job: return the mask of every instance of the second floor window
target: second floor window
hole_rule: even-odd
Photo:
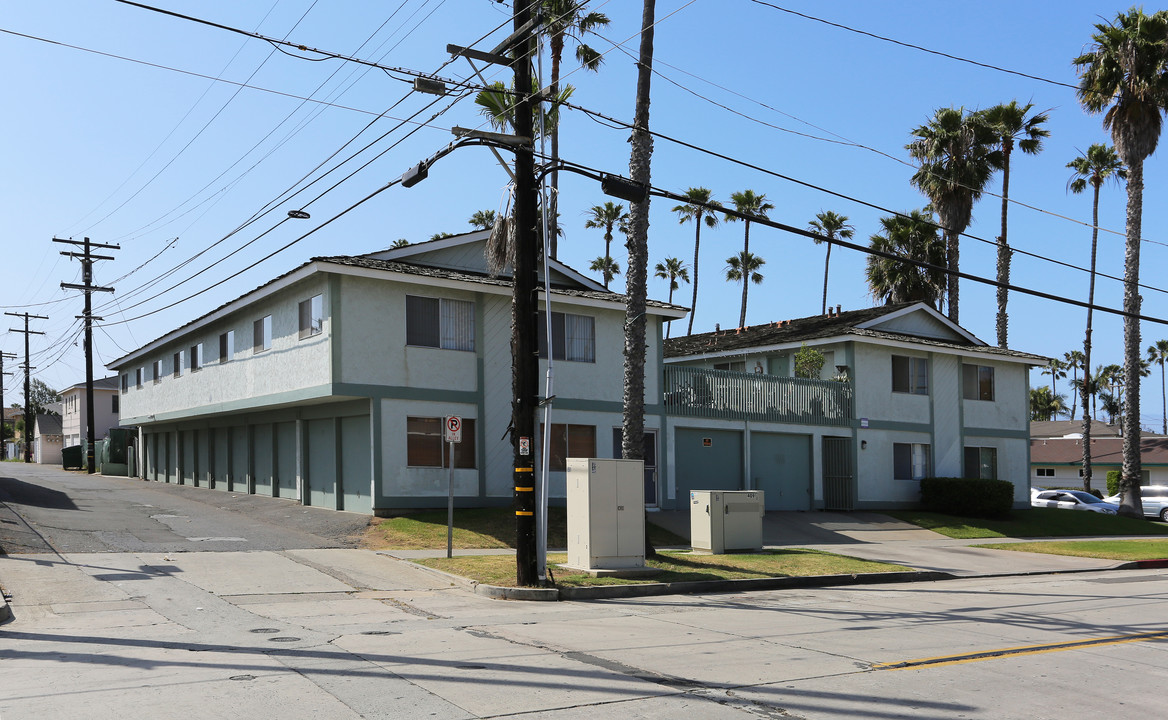
[[[144,368],[136,368],[135,376],[136,380],[136,388],[141,389],[143,385]]]
[[[203,362],[203,344],[199,343],[190,347],[189,356],[190,369],[192,372],[196,372],[201,369]]]
[[[963,399],[990,401],[994,401],[994,368],[989,366],[981,366],[969,364],[963,364]]]
[[[268,315],[253,322],[253,353],[259,353],[270,349],[272,344],[272,316]]]
[[[115,394],[111,396],[111,411],[115,414],[119,413],[119,396]]]
[[[225,363],[233,359],[234,349],[234,330],[219,335],[219,363]]]
[[[183,355],[182,351],[180,351],[173,354],[173,377],[178,378],[182,376],[183,362]]]
[[[923,395],[929,395],[928,382],[928,360],[924,358],[892,355],[892,391],[898,393],[905,393]]]
[[[443,298],[432,298],[406,295],[406,345],[456,350],[474,351],[474,303]]]
[[[161,360],[157,360],[152,362],[152,374],[153,384],[158,384],[162,381],[161,368]]]
[[[323,330],[323,310],[322,295],[318,294],[299,303],[299,338],[302,339],[321,334]]]
[[[551,344],[552,358],[558,360],[585,362],[595,362],[595,326],[594,317],[554,312],[551,315],[552,340]],[[539,327],[539,353],[541,358],[548,358],[548,347],[546,325],[541,316]]]

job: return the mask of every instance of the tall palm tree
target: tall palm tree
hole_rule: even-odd
[[[669,288],[668,301],[671,305],[674,291],[679,288],[679,281],[689,282],[689,276],[688,271],[683,261],[674,257],[667,257],[664,261],[656,264],[655,269],[655,277],[669,280]],[[670,335],[671,320],[667,324],[667,339]]]
[[[1048,115],[1044,112],[1027,116],[1033,106],[1032,102],[1021,107],[1015,99],[1008,103],[996,105],[978,113],[980,120],[989,127],[1000,152],[1003,175],[1001,197],[1001,230],[998,240],[997,279],[999,285],[996,292],[998,308],[996,328],[998,345],[1003,348],[1007,347],[1008,316],[1007,311],[1008,290],[1003,286],[1009,283],[1011,252],[1007,239],[1010,171],[1010,160],[1015,144],[1020,151],[1027,154],[1037,154],[1041,150],[1043,138],[1049,137],[1049,131],[1041,127],[1048,119]]]
[[[1118,182],[1127,178],[1126,170],[1114,149],[1106,145],[1097,143],[1091,145],[1085,153],[1066,164],[1074,172],[1068,183],[1069,190],[1076,194],[1082,193],[1089,184],[1093,188],[1092,227],[1088,303],[1082,362],[1084,382],[1080,390],[1084,407],[1083,446],[1083,473],[1085,489],[1090,490],[1091,470],[1091,420],[1087,415],[1088,389],[1094,386],[1089,380],[1091,362],[1094,292],[1095,286],[1098,231],[1098,216],[1100,189],[1110,177]]]
[[[821,211],[809,224],[808,229],[830,240],[845,239],[851,239],[854,234],[854,228],[846,223],[849,217],[837,214],[832,211]],[[832,243],[828,241],[825,262],[824,281],[821,314],[826,314],[827,310],[828,280],[829,265]],[[820,238],[814,238],[814,243],[820,244],[826,241]]]
[[[581,67],[597,73],[603,61],[603,55],[583,42],[584,35],[609,25],[609,18],[601,12],[583,12],[584,3],[577,0],[542,0],[544,25],[549,41],[551,60],[550,92],[554,96],[558,96],[562,58],[566,40],[570,38],[576,42],[575,56]],[[550,224],[554,229],[558,200],[558,170],[553,170],[550,175]],[[559,124],[551,129],[551,163],[554,168],[559,157]],[[557,236],[553,231],[548,251],[553,259],[557,257]]]
[[[586,219],[585,227],[591,229],[604,229],[605,251],[601,258],[611,258],[611,242],[613,238],[613,228],[627,221],[628,215],[622,204],[609,201],[602,205],[596,205],[586,212]],[[605,286],[607,290],[610,278],[606,275]]]
[[[1064,360],[1066,369],[1072,372],[1072,380],[1071,385],[1076,390],[1072,394],[1073,399],[1070,419],[1074,421],[1077,411],[1081,384],[1078,377],[1078,370],[1084,367],[1084,355],[1081,351],[1075,350],[1064,353]]]
[[[487,230],[492,229],[496,221],[496,212],[489,209],[487,210],[481,210],[477,211],[468,219],[468,223],[477,230]]]
[[[919,301],[927,303],[936,309],[943,298],[946,285],[946,276],[944,270],[926,268],[910,263],[870,254],[867,259],[866,277],[872,296],[878,301],[888,304]],[[870,246],[873,250],[931,264],[943,268],[946,263],[946,248],[930,215],[919,210],[914,210],[907,214],[885,217],[880,220],[882,231],[870,237]]]
[[[1061,378],[1066,378],[1065,364],[1057,358],[1050,358],[1048,364],[1039,372],[1043,375],[1049,375],[1052,377],[1051,388],[1052,393],[1057,395],[1057,380]]]
[[[691,220],[695,223],[694,259],[692,267],[693,273],[693,293],[687,331],[687,335],[692,334],[692,330],[697,308],[698,278],[700,238],[703,223],[710,228],[716,227],[719,221],[717,216],[710,211],[710,207],[721,207],[720,203],[712,198],[712,193],[709,189],[702,187],[691,187],[686,191],[687,203],[674,206],[672,211],[679,215],[679,223],[684,224]]]
[[[732,282],[741,282],[744,287],[742,298],[742,306],[740,316],[739,327],[745,327],[745,322],[747,295],[745,288],[752,282],[760,285],[764,277],[758,270],[765,264],[765,260],[748,252],[744,251],[728,258],[725,273],[726,280]]]
[[[1083,107],[1093,113],[1104,113],[1102,126],[1110,131],[1117,154],[1128,168],[1124,292],[1124,363],[1127,379],[1123,429],[1123,457],[1120,514],[1142,518],[1139,395],[1140,326],[1139,261],[1142,218],[1143,172],[1144,160],[1156,149],[1162,126],[1162,110],[1168,102],[1168,81],[1164,72],[1168,53],[1168,13],[1161,11],[1148,15],[1134,6],[1125,13],[1118,13],[1113,23],[1096,23],[1090,50],[1072,61],[1081,75],[1077,95]]]
[[[1168,435],[1168,388],[1165,384],[1165,362],[1168,361],[1168,340],[1161,339],[1157,341],[1152,345],[1147,348],[1147,359],[1149,363],[1161,365],[1162,383],[1162,434]]]
[[[937,110],[928,123],[912,130],[915,139],[906,146],[911,156],[921,164],[910,180],[930,201],[937,215],[946,238],[948,271],[948,316],[955,323],[959,322],[959,279],[954,273],[959,272],[959,239],[971,221],[973,204],[978,200],[994,169],[998,167],[1000,155],[993,146],[993,137],[987,127],[974,116],[966,113],[963,108],[942,108]]]
[[[757,194],[752,190],[748,189],[740,192],[732,193],[731,198],[737,212],[749,216],[744,219],[745,226],[743,250],[739,259],[750,257],[760,261],[760,266],[764,261],[753,256],[749,250],[750,216],[766,218],[768,211],[774,209],[774,205],[768,202],[765,194]],[[743,288],[739,323],[738,327],[745,327],[745,322],[749,283],[743,281]],[[737,216],[727,215],[726,220],[731,221],[736,220]]]
[[[410,242],[404,238],[400,238],[394,241],[394,243],[390,247],[394,249],[409,246]]]
[[[1053,420],[1065,411],[1066,396],[1055,394],[1047,386],[1042,386],[1030,389],[1031,421],[1046,421]]]
[[[621,272],[619,265],[609,256],[599,256],[589,265],[592,271],[601,273],[604,281],[604,286],[607,289],[612,279]]]

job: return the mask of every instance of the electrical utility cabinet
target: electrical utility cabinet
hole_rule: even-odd
[[[586,570],[615,570],[645,567],[644,469],[642,460],[567,458],[567,509],[568,567]]]
[[[731,551],[760,551],[762,547],[762,518],[765,512],[764,491],[692,491],[690,495],[691,543],[693,551],[721,554]]]

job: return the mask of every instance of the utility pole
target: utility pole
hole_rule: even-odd
[[[4,401],[4,376],[14,374],[3,370],[4,359],[15,359],[17,354],[0,352],[0,428],[3,427],[3,413],[6,408]],[[0,460],[7,460],[7,444],[3,441],[3,432],[0,432]]]
[[[24,463],[32,463],[31,441],[32,426],[36,419],[31,417],[31,387],[30,372],[33,368],[30,364],[29,335],[34,334],[43,335],[43,332],[29,330],[29,319],[48,319],[48,316],[38,316],[27,313],[19,313],[5,312],[6,315],[24,318],[24,330],[10,328],[10,332],[22,332],[25,337],[25,361],[23,367],[25,376],[24,381],[24,395],[25,399],[24,416]]]
[[[538,308],[536,297],[538,285],[536,256],[537,252],[537,205],[533,146],[515,148],[515,214],[516,230],[513,299],[513,397],[514,501],[516,515],[517,581],[518,586],[534,586],[538,584],[535,511],[536,507],[533,441],[535,434],[535,415],[538,403]],[[518,99],[514,115],[516,136],[534,138],[531,58],[533,54],[532,3],[522,0],[514,0],[513,22],[515,41],[511,48],[514,85]],[[549,453],[551,448],[543,448],[542,452]]]
[[[91,298],[92,292],[114,292],[113,288],[93,286],[92,281],[92,266],[94,260],[113,260],[113,257],[92,255],[91,248],[120,249],[118,245],[92,243],[87,236],[82,242],[72,240],[53,238],[52,242],[83,246],[83,254],[70,251],[61,251],[61,255],[81,260],[83,285],[61,283],[61,288],[80,290],[84,292],[84,314],[76,317],[85,321],[84,337],[86,369],[86,407],[87,473],[92,474],[96,473],[94,428],[95,420],[93,385],[92,340],[92,321],[104,319],[92,315]]]

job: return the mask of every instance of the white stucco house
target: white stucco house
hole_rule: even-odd
[[[50,414],[36,414],[33,450],[33,461],[39,464],[60,464],[62,460],[62,447],[63,441],[61,416]]]
[[[87,436],[86,430],[87,404],[86,384],[82,382],[60,391],[61,421],[65,447],[82,444]],[[114,376],[93,380],[94,406],[94,441],[104,438],[110,429],[119,425],[119,404],[121,399],[119,391],[119,378]]]
[[[996,478],[1015,484],[1015,506],[1026,507],[1029,501],[1029,368],[1047,363],[1045,357],[989,346],[926,304],[916,303],[849,311],[665,340],[666,398],[675,393],[687,412],[671,412],[665,423],[667,440],[672,447],[670,470],[681,496],[689,489],[764,489],[768,509],[803,510],[914,507],[919,501],[919,479],[927,476]],[[795,379],[794,356],[804,345],[819,350],[825,358],[819,381]],[[686,376],[699,368],[701,373],[718,372],[717,378]]]

